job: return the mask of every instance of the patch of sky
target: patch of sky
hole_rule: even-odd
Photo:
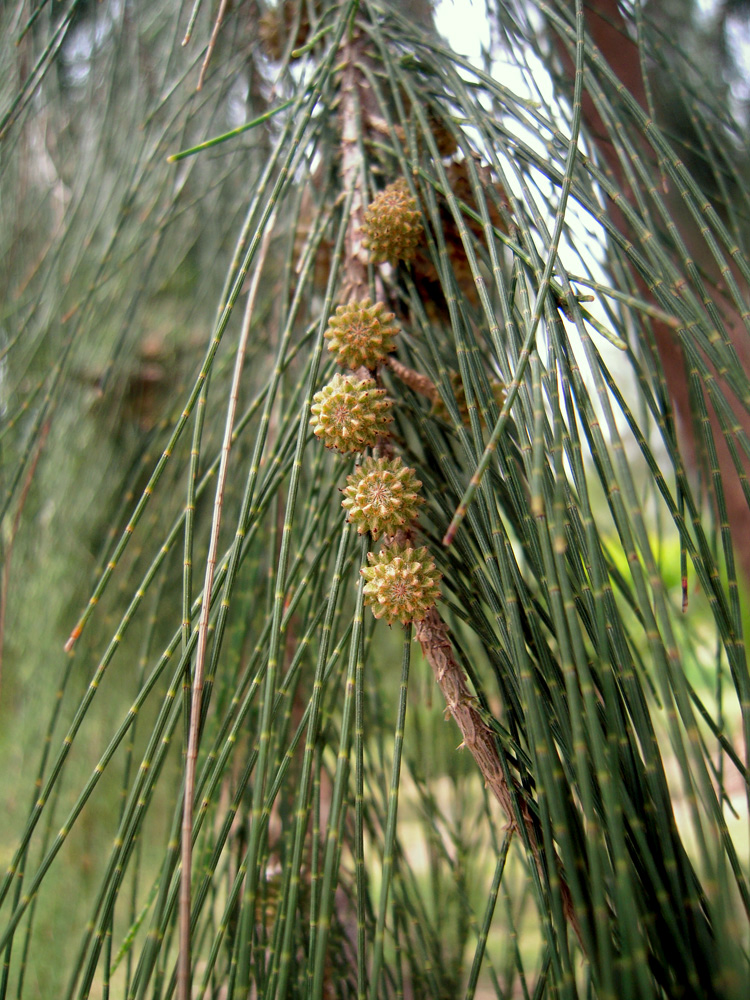
[[[492,105],[488,99],[482,103],[497,115],[498,135],[507,137],[495,144],[496,156],[505,143],[508,153],[497,157],[508,191],[526,206],[527,213],[538,220],[538,225],[529,227],[528,236],[534,240],[542,261],[546,260],[547,246],[542,234],[542,225],[550,238],[555,226],[555,211],[561,196],[561,185],[532,161],[547,163],[559,179],[563,176],[571,128],[572,110],[570,103],[561,97],[540,54],[538,42],[543,30],[537,11],[526,8],[528,37],[537,41],[519,47],[517,33],[509,46],[502,37],[492,37],[486,4],[475,0],[439,0],[435,9],[436,28],[453,50],[478,70],[488,72],[503,88],[506,96]],[[569,277],[580,276],[586,283],[573,287],[581,295],[592,294],[591,283],[601,286],[584,306],[595,322],[615,336],[627,338],[630,317],[614,298],[604,295],[603,289],[617,286],[606,265],[606,241],[603,228],[571,192],[565,208],[565,222],[557,254]],[[588,331],[606,363],[626,393],[635,392],[635,378],[621,351],[610,345],[592,325]],[[585,380],[593,387],[575,324],[563,317]],[[469,121],[460,123],[481,156],[483,143]],[[588,182],[588,194],[601,204],[602,197],[594,184]],[[542,327],[537,341],[541,358],[546,358]],[[589,153],[581,136],[577,146],[582,153]],[[473,75],[468,68],[461,72],[466,79]],[[592,403],[599,410],[596,394],[592,392]]]
[[[96,51],[107,41],[115,27],[120,23],[124,7],[123,0],[112,0],[112,2],[102,6],[96,17],[84,19],[70,31],[61,54],[67,78],[71,85],[80,87],[87,81]]]

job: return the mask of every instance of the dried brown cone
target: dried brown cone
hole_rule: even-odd
[[[423,229],[416,199],[409,194],[408,187],[405,180],[402,178],[387,187],[375,197],[365,212],[362,228],[363,234],[362,246],[368,250],[373,264],[386,261],[411,260],[422,241]]]
[[[277,63],[282,59],[296,22],[297,28],[292,47],[293,51],[302,47],[307,40],[310,30],[310,24],[304,2],[300,5],[292,0],[284,0],[276,6],[268,8],[258,21],[258,33],[265,56]],[[299,14],[296,13],[299,6]]]
[[[343,367],[355,370],[362,366],[371,370],[376,368],[388,354],[395,350],[395,338],[399,328],[392,324],[394,314],[385,311],[385,306],[379,302],[373,304],[369,298],[361,301],[353,301],[338,307],[335,315],[331,317],[324,335],[328,343],[328,349],[335,354],[336,363]]]
[[[454,134],[446,127],[443,121],[431,108],[426,111],[428,125],[432,134],[439,156],[444,159],[450,157],[457,151],[458,147]],[[407,149],[406,131],[401,125],[391,126],[381,117],[379,111],[368,111],[365,116],[365,121],[367,136],[371,141],[374,137],[381,142],[380,136],[384,136],[389,139],[394,135],[402,146]],[[417,150],[420,155],[425,154],[430,155],[431,150],[421,131],[417,135]],[[402,91],[401,96],[407,118],[411,116],[411,103],[406,94]],[[373,143],[373,151],[377,156],[378,148],[377,143]]]
[[[443,159],[453,155],[457,150],[458,146],[454,135],[445,125],[442,119],[432,108],[427,110],[427,121],[439,154]],[[420,135],[418,138],[418,145],[421,149],[422,144],[427,145]]]
[[[470,423],[469,411],[464,384],[459,372],[452,371],[449,376],[453,392],[462,422],[467,425]],[[505,401],[506,393],[505,386],[496,379],[490,378],[490,388],[495,402],[500,409]],[[432,414],[449,422],[452,420],[449,410],[443,399],[439,398],[433,405]],[[481,423],[484,423],[484,414],[480,414]]]
[[[479,305],[479,300],[476,284],[456,222],[446,200],[441,197],[438,203],[444,241],[457,285],[472,305]],[[440,278],[426,247],[422,246],[416,252],[412,265],[412,275],[428,314],[434,317],[450,318]],[[498,230],[507,234],[508,229],[497,202],[509,210],[509,204],[504,190],[500,184],[493,182],[490,168],[477,165],[476,169],[480,183],[488,193],[486,199],[490,223]],[[451,163],[445,168],[449,184],[457,200],[478,213],[478,209],[466,161]],[[482,244],[485,238],[484,230],[481,222],[464,213],[463,219],[468,232]],[[493,195],[488,194],[491,188]]]
[[[371,606],[375,618],[385,618],[389,625],[397,619],[403,624],[421,621],[435,604],[440,595],[439,584],[441,576],[432,557],[426,547],[413,548],[407,545],[395,545],[376,554],[368,553],[368,566],[360,569],[367,582],[364,588],[365,603]]]
[[[391,400],[387,398],[384,390],[378,388],[372,379],[360,379],[354,376],[337,374],[325,387],[314,395],[310,422],[316,436],[320,438],[327,447],[346,453],[353,453],[375,445],[378,439],[389,434]]]
[[[376,540],[380,534],[392,534],[415,519],[418,512],[418,507],[425,501],[418,494],[421,483],[416,477],[414,470],[404,464],[399,456],[392,459],[368,457],[347,479],[342,505],[347,512],[349,521],[356,524],[360,534],[369,531]]]

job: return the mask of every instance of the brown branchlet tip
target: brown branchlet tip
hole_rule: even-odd
[[[375,618],[384,618],[390,624],[397,619],[403,624],[422,621],[440,596],[439,584],[441,577],[432,557],[426,547],[394,546],[377,554],[368,553],[369,566],[361,568],[361,572],[367,581],[364,587],[365,603],[372,607]]]
[[[409,260],[413,258],[422,240],[423,229],[416,199],[409,194],[406,181],[402,178],[387,187],[375,197],[365,212],[362,228],[364,236],[362,244],[370,253],[373,264],[385,261]]]
[[[422,483],[416,478],[414,471],[403,463],[399,456],[390,460],[383,458],[376,459],[369,457],[347,479],[342,505],[347,512],[349,521],[356,524],[360,534],[369,531],[376,540],[381,533],[394,534],[398,529],[411,522],[417,515],[419,505],[425,501],[417,494]]]
[[[336,363],[344,368],[356,369],[362,366],[372,370],[376,368],[388,354],[395,350],[394,338],[398,332],[398,327],[392,324],[395,315],[386,311],[382,302],[373,303],[368,298],[362,301],[352,301],[347,304],[338,306],[335,315],[331,317],[324,335],[328,343],[328,350],[336,354]]]
[[[326,447],[349,453],[360,451],[377,443],[378,438],[388,435],[389,431],[391,401],[372,379],[362,380],[354,376],[338,374],[313,397],[310,423],[316,436],[321,438]]]

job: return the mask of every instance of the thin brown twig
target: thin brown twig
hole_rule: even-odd
[[[273,227],[273,216],[268,223],[260,249],[256,268],[248,294],[243,323],[237,350],[216,487],[213,518],[203,591],[190,712],[190,724],[185,766],[185,785],[183,807],[181,851],[181,875],[179,905],[179,919],[178,1000],[189,1000],[191,989],[191,952],[190,943],[193,802],[200,733],[200,720],[210,608],[210,601],[217,558],[225,486],[240,384],[253,312],[267,251],[270,244]]]
[[[497,748],[494,734],[477,709],[477,701],[471,692],[466,674],[455,658],[448,628],[437,607],[433,606],[422,620],[414,623],[415,635],[432,669],[446,704],[446,709],[458,726],[462,735],[461,747],[467,748],[474,758],[486,782],[506,814],[510,829],[518,830],[512,799]],[[385,539],[385,546],[414,544],[416,523]],[[521,801],[521,812],[533,850],[536,841],[536,833],[531,815],[525,802]]]
[[[218,36],[227,8],[228,0],[221,0],[221,2],[213,28],[203,63],[201,68],[196,90],[201,91],[206,73],[211,58],[217,42]]]
[[[476,706],[476,700],[471,693],[465,672],[455,659],[447,626],[435,605],[420,622],[415,623],[415,635],[432,670],[445,700],[446,707],[462,734],[461,746],[469,750],[481,772],[486,784],[491,790],[507,817],[510,831],[520,832],[512,796],[498,752],[494,733],[482,717]],[[544,869],[542,854],[534,821],[524,797],[518,796],[516,800],[530,848],[541,876]],[[559,868],[559,862],[556,858],[565,915],[580,940],[581,934],[568,886]]]
[[[476,700],[470,691],[465,673],[456,661],[448,632],[448,628],[435,605],[422,621],[415,623],[415,635],[432,669],[446,703],[446,708],[460,729],[463,738],[460,746],[467,748],[474,758],[486,782],[507,815],[511,829],[518,830],[510,793],[497,750],[493,733],[476,708]],[[521,810],[528,829],[533,825],[527,809],[524,805]],[[534,831],[530,830],[530,838],[533,844]]]

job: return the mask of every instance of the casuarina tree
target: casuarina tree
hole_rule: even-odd
[[[462,55],[428,2],[295,0],[16,3],[0,9],[0,160],[2,229],[0,717],[3,787],[0,997],[503,997],[692,998],[745,996],[749,970],[748,797],[750,678],[743,635],[750,520],[750,290],[747,104],[740,59],[746,5],[565,0],[486,2],[487,41],[478,60]]]

